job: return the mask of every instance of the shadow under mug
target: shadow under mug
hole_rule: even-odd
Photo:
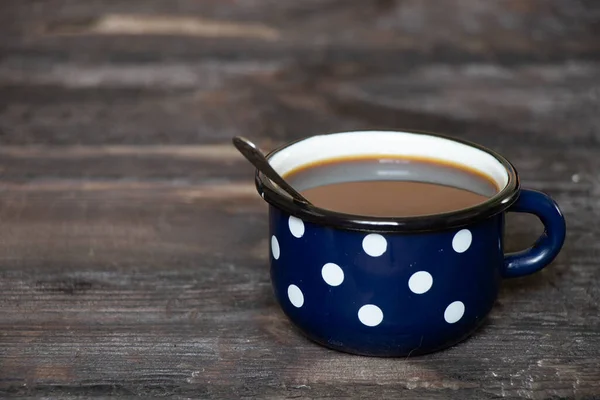
[[[268,155],[269,163],[282,175],[303,166],[330,159],[361,156],[426,158],[475,169],[495,182],[501,190],[482,204],[448,213],[413,217],[384,218],[343,214],[295,202],[258,171],[256,177],[257,190],[269,204],[271,279],[277,301],[290,320],[309,338],[329,348],[356,354],[376,356],[400,356],[424,354],[449,347],[465,339],[482,324],[496,300],[501,279],[527,275],[542,269],[556,257],[564,242],[566,230],[564,218],[556,203],[548,196],[539,192],[521,189],[516,169],[502,156],[481,146],[464,141],[427,133],[364,131],[313,136],[281,147]],[[533,246],[519,253],[503,254],[505,212],[521,212],[535,214],[542,222],[546,230]]]

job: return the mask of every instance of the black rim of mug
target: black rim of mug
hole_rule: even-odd
[[[341,213],[297,202],[272,184],[272,182],[257,170],[255,174],[255,182],[257,190],[270,205],[275,207],[306,222],[349,230],[372,232],[421,232],[436,231],[464,226],[483,220],[505,211],[517,200],[520,192],[520,184],[518,174],[513,165],[501,155],[490,149],[472,142],[437,133],[410,130],[412,131],[396,131],[406,133],[436,137],[445,139],[472,147],[485,152],[500,162],[506,170],[508,175],[508,182],[503,189],[486,201],[475,206],[446,213],[419,216],[403,217],[375,217]],[[293,141],[273,150],[267,155],[267,159],[276,153],[295,144],[310,138],[311,136]]]

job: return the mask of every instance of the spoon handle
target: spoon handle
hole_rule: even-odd
[[[255,144],[242,137],[238,136],[233,138],[233,144],[248,161],[267,177],[287,193],[296,201],[305,204],[310,204],[307,199],[303,196],[284,180],[273,168],[263,154],[261,150],[257,148]]]

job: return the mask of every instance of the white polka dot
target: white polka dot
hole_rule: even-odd
[[[333,286],[339,286],[343,282],[344,278],[344,273],[342,269],[336,264],[332,263],[328,263],[323,266],[321,273],[324,280],[328,285]]]
[[[374,257],[378,257],[385,253],[387,246],[387,242],[385,238],[381,235],[377,234],[368,234],[363,240],[362,245],[365,252],[370,256]]]
[[[280,250],[279,243],[275,235],[273,235],[271,239],[271,248],[272,254],[274,259],[279,259],[280,255]]]
[[[466,229],[463,229],[456,233],[452,241],[452,245],[454,250],[458,253],[462,253],[469,249],[472,242],[472,234],[470,230]]]
[[[361,307],[358,312],[358,317],[360,321],[365,325],[371,327],[377,326],[382,322],[383,318],[383,313],[381,309],[375,305],[371,304],[368,304]]]
[[[305,227],[303,221],[296,217],[292,216],[290,216],[288,221],[288,225],[291,233],[294,237],[299,238],[300,238],[304,235],[305,231]]]
[[[425,271],[420,271],[413,274],[410,278],[408,282],[409,289],[416,294],[421,294],[425,293],[431,289],[433,283],[433,279],[431,274]]]
[[[302,307],[302,306],[304,302],[304,296],[302,292],[298,286],[291,284],[293,285],[289,285],[287,292],[288,293],[288,297],[292,305],[298,308]]]
[[[464,314],[465,310],[464,304],[460,301],[456,301],[449,304],[444,313],[444,318],[446,322],[451,324],[455,323],[461,319]]]

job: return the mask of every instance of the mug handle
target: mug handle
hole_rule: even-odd
[[[564,217],[556,202],[551,198],[545,194],[534,190],[522,190],[518,199],[507,211],[512,212],[529,213],[538,217],[544,225],[544,232],[537,240],[532,247],[522,251],[514,253],[510,253],[505,256],[505,263],[502,275],[506,278],[513,278],[531,274],[542,269],[552,262],[562,248],[565,239],[566,231],[566,226]]]

